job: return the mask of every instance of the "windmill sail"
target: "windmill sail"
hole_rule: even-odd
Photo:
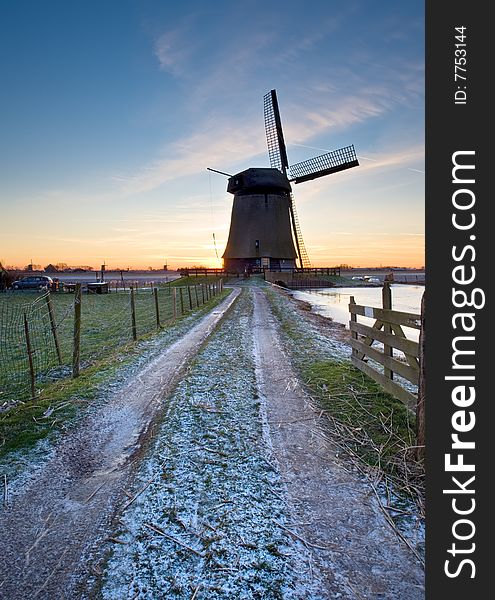
[[[271,168],[279,170],[291,182],[299,183],[348,169],[359,165],[353,145],[329,152],[305,161],[297,163],[289,167],[285,142],[282,130],[281,120],[276,91],[272,90],[264,96],[264,114],[268,151]],[[293,197],[291,192],[289,209],[291,218],[294,239],[301,267],[307,267],[311,266],[304,243]]]
[[[269,158],[271,167],[277,169],[286,174],[289,167],[285,142],[282,129],[280,114],[276,91],[272,90],[264,96],[264,112],[265,126]],[[294,239],[296,244],[299,261],[301,267],[311,267],[304,243],[298,218],[293,196],[291,193],[290,206],[290,212]]]
[[[285,142],[283,135],[277,97],[275,90],[272,90],[264,96],[264,110],[265,126],[270,164],[272,168],[276,168],[285,174],[288,168],[288,161]]]
[[[353,145],[351,145],[310,159],[290,166],[289,172],[290,176],[290,181],[294,181],[296,184],[357,166],[359,163]]]

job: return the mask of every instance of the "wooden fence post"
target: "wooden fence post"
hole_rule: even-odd
[[[155,286],[153,289],[155,308],[156,321],[157,329],[161,329],[160,318],[159,306],[158,297],[158,290]]]
[[[185,314],[184,313],[184,304],[183,293],[183,289],[181,286],[179,289],[180,303],[181,311],[181,315]]]
[[[189,304],[189,308],[191,311],[193,307],[192,305],[192,301],[191,286],[187,286],[188,296]]]
[[[195,295],[196,303],[196,307],[199,308],[199,301],[197,285],[194,285]]]
[[[173,289],[173,319],[176,320],[177,318],[177,289],[175,286]]]
[[[130,288],[130,296],[131,314],[131,318],[132,336],[134,341],[138,340],[137,339],[137,326],[136,321],[135,298],[135,293],[134,288],[132,285]]]
[[[419,341],[419,364],[420,368],[418,394],[416,410],[416,432],[417,436],[416,443],[417,447],[416,452],[416,456],[418,460],[423,460],[425,455],[425,369],[425,364],[424,360],[425,356],[425,293],[423,293],[421,304],[421,325]]]
[[[350,314],[350,318],[351,322],[357,322],[357,315],[351,312]],[[351,330],[351,337],[356,340],[358,339],[358,335],[357,332]],[[350,304],[356,304],[354,296],[350,296]],[[351,351],[352,355],[357,355],[358,351],[354,348],[353,347]]]
[[[75,287],[74,306],[74,325],[73,348],[72,375],[73,378],[78,378],[80,371],[80,346],[81,324],[81,312],[82,290],[81,283],[77,283]]]
[[[35,399],[36,392],[35,389],[35,375],[33,359],[32,354],[33,354],[31,345],[29,329],[28,320],[25,312],[23,316],[24,323],[24,327],[26,346],[28,358],[29,367],[30,375],[30,379],[31,399]]]
[[[202,304],[206,303],[205,302],[205,295],[204,284],[201,284],[202,300]]]
[[[392,294],[389,281],[385,281],[383,286],[382,293],[382,301],[383,309],[392,310]],[[393,357],[393,350],[391,346],[384,344],[384,349],[383,351],[386,356]],[[393,372],[388,368],[384,367],[384,376],[389,379],[393,379]],[[384,332],[391,335],[392,331],[390,324],[384,323]]]
[[[58,335],[54,313],[53,306],[50,293],[47,293],[46,299],[49,317],[51,328],[55,346],[57,356],[59,364],[62,365],[62,359],[61,352]]]

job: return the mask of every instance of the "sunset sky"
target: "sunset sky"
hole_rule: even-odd
[[[80,265],[124,267],[219,265],[213,241],[214,232],[220,257],[227,239],[232,198],[226,191],[227,178],[205,171],[208,166],[231,174],[253,166],[268,167],[263,117],[263,95],[273,88],[277,90],[290,164],[353,143],[362,166],[297,186],[294,191],[305,244],[312,264],[424,266],[424,4],[416,0],[342,0],[263,2],[124,0],[20,0],[2,3],[0,28],[0,261],[8,265],[64,263]]]

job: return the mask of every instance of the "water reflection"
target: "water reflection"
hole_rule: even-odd
[[[293,292],[295,298],[306,301],[312,305],[314,312],[333,319],[348,326],[349,318],[348,305],[353,295],[357,304],[376,307],[382,307],[382,288],[322,288],[324,289],[298,290]],[[392,307],[396,310],[420,314],[421,298],[426,286],[414,285],[392,284]],[[418,341],[420,331],[409,328],[404,328],[405,333],[408,338]],[[359,321],[372,326],[375,320],[364,317],[359,317]]]

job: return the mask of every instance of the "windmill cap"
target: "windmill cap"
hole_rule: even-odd
[[[229,177],[227,191],[234,194],[240,191],[256,191],[257,193],[272,192],[276,190],[281,190],[291,193],[291,187],[288,178],[282,172],[277,169],[271,168],[251,168]]]

